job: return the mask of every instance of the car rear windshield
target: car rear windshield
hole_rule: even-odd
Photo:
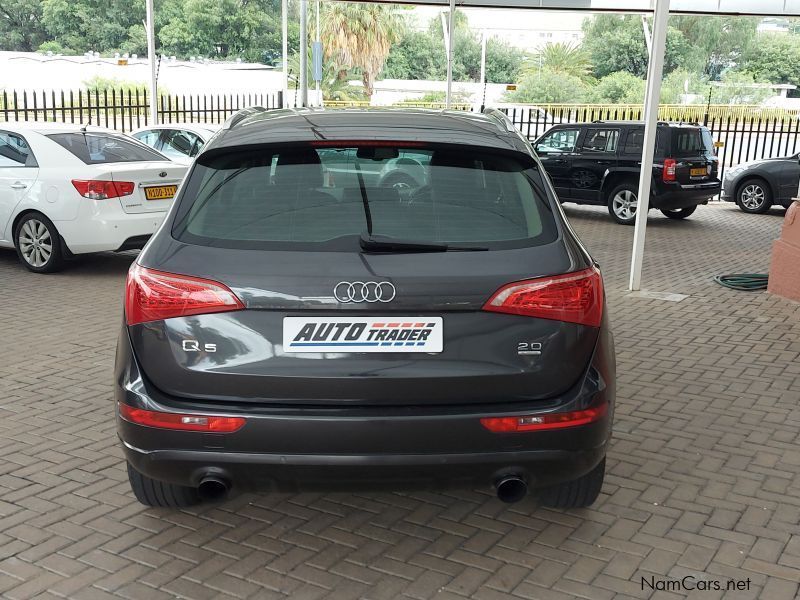
[[[713,143],[710,135],[703,135],[703,130],[700,128],[674,128],[672,136],[672,143],[671,154],[676,157],[701,156],[707,154],[714,154]]]
[[[95,164],[144,161],[168,161],[166,157],[142,144],[117,135],[109,134],[90,133],[66,133],[52,134],[47,136],[74,155],[86,164]]]
[[[493,248],[523,247],[554,241],[558,233],[542,179],[533,164],[524,164],[512,156],[463,148],[434,148],[366,145],[362,146],[322,147],[308,145],[302,147],[272,148],[199,158],[184,189],[172,233],[179,240],[194,244],[238,248],[330,250],[352,250],[359,247],[358,237],[371,227],[372,235],[405,240]]]

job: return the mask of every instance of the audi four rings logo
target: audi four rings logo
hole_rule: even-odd
[[[393,284],[387,281],[381,282],[370,281],[366,282],[357,281],[353,282],[342,281],[336,284],[334,288],[334,296],[340,303],[377,302],[388,303],[394,299],[396,294],[396,290]]]

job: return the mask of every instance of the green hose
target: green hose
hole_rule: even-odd
[[[767,289],[768,281],[768,274],[756,274],[748,273],[746,274],[735,274],[719,275],[714,277],[714,281],[725,287],[732,289],[746,291],[754,291]]]

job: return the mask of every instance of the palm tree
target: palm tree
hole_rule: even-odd
[[[331,60],[325,60],[323,64],[323,78],[320,84],[324,100],[347,101],[361,101],[365,99],[363,87],[350,85],[350,80],[346,70],[343,70]],[[298,54],[293,54],[288,61],[289,70],[290,88],[296,87],[299,83],[300,58]],[[309,51],[308,64],[313,60]],[[341,73],[346,75],[340,78]]]
[[[355,68],[360,69],[365,90],[368,97],[372,96],[376,79],[383,67],[392,45],[401,38],[403,23],[398,16],[394,7],[380,4],[332,2],[327,4],[322,14],[321,36],[327,57],[340,67],[339,79],[345,78],[348,70]]]
[[[590,77],[591,65],[589,54],[579,46],[571,43],[560,42],[546,44],[539,52],[524,62],[523,71],[527,73],[537,73],[543,69],[553,72],[577,77],[585,81]]]

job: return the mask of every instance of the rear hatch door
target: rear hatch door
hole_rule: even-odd
[[[716,155],[711,134],[706,128],[685,126],[671,127],[671,144],[670,155],[676,162],[676,180],[682,185],[694,185],[712,182],[718,179],[718,159]]]
[[[265,148],[257,156],[199,157],[167,227],[161,229],[137,261],[145,268],[213,280],[229,287],[243,303],[243,310],[162,318],[129,325],[133,349],[147,381],[174,397],[245,403],[328,405],[441,405],[552,399],[578,382],[591,360],[598,332],[597,325],[482,310],[487,301],[507,283],[588,269],[590,261],[554,213],[537,168],[500,155],[432,150],[429,186],[421,187],[409,202],[392,189],[323,187],[322,165],[316,153],[306,149],[293,156],[274,156]],[[412,240],[437,246],[437,251],[364,245],[359,236],[371,226],[374,240]],[[397,157],[382,149],[371,160],[390,161]],[[367,219],[363,195],[367,196],[371,219]],[[340,342],[371,342],[369,347]],[[364,335],[350,336],[360,326]]]

